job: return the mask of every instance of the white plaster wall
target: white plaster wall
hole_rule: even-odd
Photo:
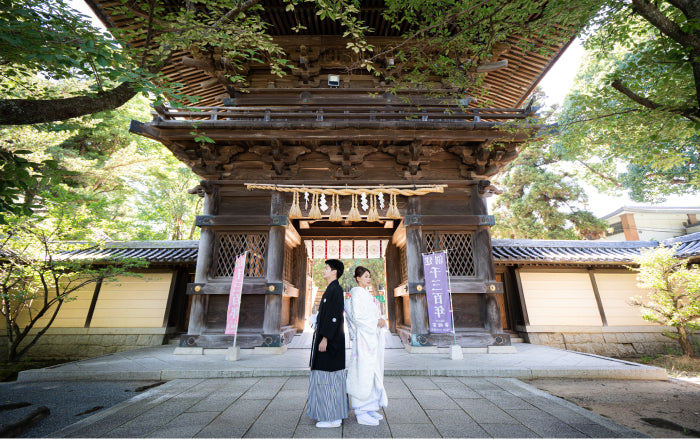
[[[145,273],[140,277],[121,277],[115,282],[103,283],[97,302],[90,327],[94,328],[125,327],[143,327],[150,328],[163,326],[171,284],[174,276],[174,272],[152,273]]]
[[[630,304],[630,298],[639,296],[644,301],[647,296],[646,292],[637,287],[637,277],[635,273],[631,272],[605,272],[603,271],[594,273],[595,278],[608,326],[635,326],[656,325],[641,318],[640,308]]]
[[[686,231],[684,223],[688,221],[688,216],[684,214],[650,213],[634,213],[634,219],[639,234],[640,240],[646,241],[653,240],[660,241],[671,238],[684,235]]]
[[[519,270],[520,281],[530,325],[556,325],[577,326],[590,325],[603,326],[588,272],[585,270],[560,272]]]

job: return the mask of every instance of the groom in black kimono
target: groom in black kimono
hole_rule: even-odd
[[[320,302],[310,359],[311,374],[306,414],[312,419],[317,420],[316,426],[320,428],[328,428],[339,427],[342,423],[342,419],[347,418],[349,409],[346,387],[345,372],[345,338],[343,325],[344,321],[344,292],[337,279],[343,275],[344,267],[341,261],[335,259],[327,260],[323,275],[328,284]]]

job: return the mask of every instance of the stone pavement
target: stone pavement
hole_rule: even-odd
[[[304,347],[304,343],[293,342],[291,346],[297,346],[280,355],[255,353],[254,349],[242,349],[239,361],[225,361],[225,350],[205,350],[203,355],[174,355],[175,345],[166,345],[139,349],[111,354],[42,369],[22,371],[17,381],[63,380],[156,380],[281,376],[308,376],[309,349]],[[451,360],[447,348],[432,354],[412,354],[401,348],[385,349],[385,376],[440,376],[532,378],[658,379],[667,380],[666,370],[595,355],[524,343],[514,343],[516,353],[491,354],[481,353],[465,353],[463,360]]]
[[[318,429],[305,414],[308,381],[307,377],[255,377],[204,379],[176,379],[54,433],[51,437],[379,437],[646,437],[641,433],[616,424],[591,412],[511,378],[436,377],[432,376],[389,376],[384,379],[390,403],[382,412],[385,418],[378,427],[360,426],[352,413],[339,429]]]

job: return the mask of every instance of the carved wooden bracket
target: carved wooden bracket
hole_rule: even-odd
[[[382,151],[395,157],[397,163],[406,167],[406,176],[419,177],[421,165],[426,164],[430,161],[430,157],[436,153],[444,151],[443,147],[432,145],[425,145],[423,140],[414,140],[408,147],[395,145],[386,146],[381,148]]]
[[[273,140],[270,145],[261,145],[250,147],[249,152],[259,156],[262,162],[269,163],[276,175],[280,176],[289,171],[291,166],[295,165],[300,157],[312,151],[304,146],[294,146],[284,145],[280,140]]]
[[[355,165],[361,164],[367,155],[378,151],[377,147],[365,145],[353,145],[352,142],[346,140],[341,142],[339,146],[324,145],[317,148],[317,151],[327,155],[331,163],[339,166],[335,173],[336,178],[355,178],[356,174],[355,169]]]

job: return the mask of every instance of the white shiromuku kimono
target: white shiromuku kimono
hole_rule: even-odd
[[[382,317],[378,302],[368,291],[360,287],[353,287],[350,292],[350,296],[345,302],[345,309],[347,316],[348,328],[351,334],[351,352],[350,359],[347,365],[347,391],[350,398],[351,407],[355,410],[356,415],[371,411],[377,411],[381,407],[387,407],[388,401],[383,383],[384,363],[384,333],[386,326],[382,329],[377,326],[378,320]]]

